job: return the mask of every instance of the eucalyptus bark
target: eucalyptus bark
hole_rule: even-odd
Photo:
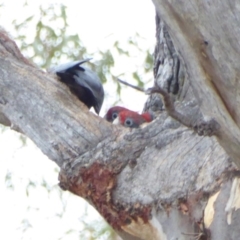
[[[159,14],[167,25],[168,29],[178,53],[182,57],[192,88],[204,115],[215,118],[221,126],[221,131],[218,137],[218,141],[239,167],[240,165],[240,132],[239,128],[240,124],[240,112],[238,109],[239,103],[239,73],[240,71],[239,58],[240,49],[238,40],[240,36],[239,25],[240,21],[239,17],[240,9],[238,1],[233,0],[229,1],[213,0],[215,1],[184,1],[153,0]]]
[[[206,8],[206,1],[183,2],[175,0],[174,4],[167,1],[154,0],[158,12],[157,21],[157,43],[155,52],[154,85],[164,88],[175,102],[176,109],[194,121],[207,117],[214,118],[220,125],[220,131],[216,137],[203,137],[196,134],[190,129],[169,117],[162,105],[158,94],[151,95],[144,108],[160,113],[155,121],[140,128],[131,130],[120,126],[114,126],[103,119],[93,114],[54,76],[46,73],[29,63],[22,55],[3,30],[0,34],[0,120],[2,124],[9,125],[31,138],[48,157],[57,163],[61,170],[59,177],[61,187],[83,197],[95,207],[123,239],[162,239],[237,239],[240,234],[238,223],[240,218],[239,207],[239,173],[236,166],[239,166],[239,111],[236,107],[238,102],[239,89],[238,84],[239,68],[234,61],[239,53],[240,47],[235,41],[230,42],[219,40],[219,34],[226,34],[216,29],[219,25],[219,21],[213,21],[214,15],[211,11],[224,7],[223,13],[228,6],[221,4]],[[227,19],[224,27],[238,36],[236,28],[240,24],[234,22],[229,29]],[[206,17],[208,11],[209,18],[208,27],[200,16]],[[199,17],[194,16],[197,8]],[[235,88],[234,94],[230,91]]]

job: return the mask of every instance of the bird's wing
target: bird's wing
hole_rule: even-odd
[[[78,70],[75,73],[74,78],[77,83],[84,87],[89,89],[92,93],[94,96],[94,97],[98,99],[102,97],[103,95],[104,94],[102,85],[100,79],[97,75],[97,74],[93,72],[93,71],[87,68],[84,68],[84,71]]]
[[[80,67],[80,65],[91,60],[93,58],[89,58],[87,59],[76,61],[70,62],[58,65],[59,66],[55,66],[49,69],[48,72],[55,73],[59,72],[60,73],[67,71],[69,71],[73,69],[78,69],[84,71],[84,68]]]

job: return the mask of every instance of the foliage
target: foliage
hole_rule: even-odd
[[[29,55],[30,59],[41,67],[48,68],[51,64],[55,64],[59,62],[59,60],[66,59],[72,60],[73,59],[83,58],[86,54],[86,49],[83,45],[77,34],[71,35],[67,35],[68,27],[67,19],[66,6],[59,4],[58,5],[40,6],[39,11],[39,19],[33,19],[36,18],[34,15],[28,17],[22,22],[18,23],[18,20],[13,20],[13,24],[17,32],[20,33],[17,37],[20,43],[20,47],[24,55]],[[30,41],[27,33],[26,32],[26,26],[35,23],[34,29],[36,29],[34,36],[32,41]]]
[[[73,34],[69,34],[70,28],[68,23],[67,8],[64,4],[54,4],[40,7],[39,14],[34,13],[34,15],[28,16],[23,20],[20,21],[15,19],[12,23],[17,33],[16,38],[24,55],[29,57],[32,61],[41,67],[46,69],[53,65],[63,62],[91,57],[94,59],[99,59],[94,64],[90,63],[91,67],[97,72],[103,83],[105,83],[125,74],[123,72],[114,77],[113,71],[116,66],[115,58],[124,57],[131,58],[135,55],[142,56],[142,61],[141,71],[134,69],[132,71],[132,76],[136,81],[136,85],[143,86],[147,79],[142,79],[142,75],[148,73],[152,72],[153,60],[150,50],[144,50],[139,46],[139,42],[144,39],[140,37],[137,33],[133,36],[128,38],[125,43],[122,43],[117,40],[112,39],[111,44],[107,50],[100,50],[97,52],[88,52],[84,43],[82,42],[77,33]],[[31,29],[37,29],[31,38],[28,33],[29,25],[32,25]],[[119,100],[121,93],[121,87],[117,82],[116,87]]]

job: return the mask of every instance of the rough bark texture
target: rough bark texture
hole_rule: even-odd
[[[202,117],[214,117],[221,126],[220,133],[215,137],[200,137],[192,131],[169,117],[162,107],[161,99],[158,94],[151,95],[144,108],[160,113],[159,117],[153,122],[134,130],[112,125],[88,111],[86,107],[73,96],[67,88],[55,78],[38,69],[23,58],[16,47],[2,30],[0,33],[0,122],[16,129],[31,138],[46,155],[60,166],[61,170],[59,177],[61,187],[83,197],[95,207],[123,238],[128,240],[149,239],[157,240],[170,239],[238,239],[240,232],[238,224],[240,218],[239,203],[240,179],[236,165],[239,165],[239,112],[236,106],[239,94],[238,82],[239,68],[236,61],[240,47],[235,37],[240,34],[236,27],[240,25],[234,22],[229,26],[232,15],[236,17],[235,21],[240,21],[235,11],[223,3],[206,8],[207,1],[193,1],[193,2],[154,0],[159,14],[157,18],[157,43],[155,52],[154,83],[169,92],[176,108],[194,121],[198,121]],[[227,12],[225,27],[227,33],[221,30],[217,31],[220,23],[212,19],[216,13],[204,13],[208,11],[221,11],[217,8],[225,7],[222,13]],[[219,40],[220,34],[224,34],[223,40]],[[227,42],[226,35],[233,37]],[[204,17],[208,17],[209,22],[205,23]],[[198,17],[194,11],[198,11]],[[167,23],[168,29],[163,21]]]
[[[174,45],[184,61],[188,76],[190,80],[192,88],[204,115],[215,118],[221,126],[221,131],[218,137],[218,141],[235,161],[238,166],[240,166],[240,133],[239,129],[240,123],[240,112],[238,109],[240,98],[239,76],[240,70],[239,62],[240,46],[238,40],[240,36],[239,26],[240,22],[240,9],[238,1],[223,1],[219,0],[209,1],[190,1],[176,0],[172,1],[166,0],[153,0],[159,14],[166,23],[170,34],[174,42]]]

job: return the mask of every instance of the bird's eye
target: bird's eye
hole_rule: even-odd
[[[117,113],[113,113],[112,116],[112,120],[115,120],[118,116],[118,114]]]
[[[133,123],[132,119],[127,118],[125,121],[125,126],[130,127],[131,127]]]

